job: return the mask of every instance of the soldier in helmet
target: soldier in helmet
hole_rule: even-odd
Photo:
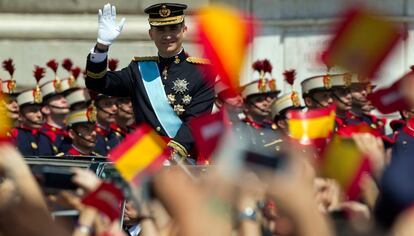
[[[118,112],[118,108],[116,103],[117,99],[116,97],[108,96],[102,94],[98,94],[94,101],[94,104],[96,108],[96,112],[97,116],[95,129],[97,138],[97,142],[95,148],[95,152],[102,156],[106,156],[110,150],[118,144],[114,131],[110,127],[112,123],[116,122],[116,117]]]
[[[45,117],[45,122],[41,129],[48,136],[52,143],[55,154],[63,153],[67,151],[70,146],[70,139],[67,132],[66,125],[66,118],[70,110],[69,105],[67,101],[65,95],[72,90],[67,83],[63,83],[57,76],[54,80],[46,82],[40,87],[43,97],[43,103],[42,112]]]
[[[69,106],[71,111],[75,111],[87,109],[91,104],[92,100],[91,101],[91,97],[87,89],[86,89],[79,88],[74,91],[70,92],[66,97]]]
[[[326,75],[320,75],[318,76],[314,76],[306,79],[301,82],[302,94],[303,99],[306,107],[310,109],[322,108],[330,106],[333,102],[331,94],[331,84],[330,77]]]
[[[259,73],[259,79],[245,85],[241,87],[241,94],[245,103],[244,106],[244,113],[245,117],[243,120],[243,124],[248,128],[243,128],[244,132],[248,132],[248,134],[240,134],[240,138],[244,139],[246,138],[250,140],[254,147],[261,148],[279,138],[279,134],[275,131],[276,126],[271,119],[271,104],[277,97],[280,92],[276,87],[276,81],[270,77],[271,73],[271,63],[267,60],[253,62],[253,68]],[[238,130],[236,126],[236,133]]]
[[[118,109],[117,115],[116,115],[114,123],[111,123],[110,128],[114,131],[115,135],[116,143],[118,144],[131,132],[135,129],[134,116],[131,100],[127,97],[123,97],[125,98],[117,98],[116,102]]]
[[[14,71],[15,70],[12,59],[8,59],[8,60],[3,61],[3,68],[9,73],[10,77],[10,79],[6,80],[1,80],[1,90],[4,95],[5,95],[3,99],[5,102],[4,106],[5,104],[7,111],[8,117],[12,120],[15,126],[18,125],[19,115],[19,107],[17,103],[17,97],[18,93],[16,89],[16,82],[13,77]]]
[[[351,115],[350,117],[354,123],[362,123],[366,124],[380,132],[381,134],[385,134],[385,129],[386,119],[383,119],[371,114],[373,107],[371,103],[368,99],[368,96],[371,92],[374,87],[368,79],[364,79],[359,76],[355,74],[352,78],[352,82],[351,86],[352,104]]]
[[[17,127],[11,130],[11,136],[19,151],[25,156],[54,156],[55,154],[52,147],[50,139],[40,129],[45,121],[41,111],[42,99],[40,88],[37,85],[36,88],[27,90],[20,93],[17,97],[17,101],[19,105],[21,124]],[[43,68],[38,68],[40,72]],[[43,73],[34,73],[38,75]]]
[[[72,112],[68,115],[68,132],[72,142],[70,149],[66,153],[66,155],[75,156],[98,156],[98,154],[94,151],[97,139],[95,128],[96,114],[93,107],[89,108]]]

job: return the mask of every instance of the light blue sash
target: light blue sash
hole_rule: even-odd
[[[176,135],[182,123],[182,122],[169,103],[162,83],[157,63],[153,61],[142,61],[138,63],[138,68],[140,72],[146,92],[148,96],[153,109],[161,125],[164,129],[170,138],[174,138]]]

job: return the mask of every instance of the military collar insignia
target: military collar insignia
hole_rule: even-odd
[[[193,57],[189,57],[185,60],[188,62],[195,64],[211,64],[209,60],[208,59]]]
[[[177,94],[177,93],[184,94],[187,90],[188,92],[188,87],[189,83],[184,79],[178,79],[178,78],[174,81],[173,82],[173,89],[172,87],[173,91]]]

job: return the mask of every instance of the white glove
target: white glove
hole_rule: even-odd
[[[119,24],[117,25],[115,21],[116,19],[116,10],[115,6],[111,6],[108,2],[103,8],[103,10],[99,9],[98,18],[98,35],[97,42],[101,44],[106,45],[108,46],[112,44],[115,39],[119,36],[122,30],[123,26],[125,22],[125,18],[122,18]]]

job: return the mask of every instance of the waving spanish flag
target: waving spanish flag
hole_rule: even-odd
[[[197,33],[203,47],[204,54],[215,68],[223,81],[226,85],[235,90],[239,85],[240,70],[244,62],[247,46],[253,37],[253,24],[251,18],[234,9],[224,6],[220,6],[210,5],[210,6],[202,8],[196,13],[197,31]]]
[[[363,174],[370,171],[370,163],[368,158],[360,152],[355,142],[350,138],[344,138],[336,135],[324,150],[323,157],[320,162],[320,169],[322,176],[337,180],[340,185],[347,195],[350,200],[355,200],[359,197],[360,189],[360,184]]]
[[[129,182],[135,183],[139,183],[142,178],[143,177],[154,172],[160,168],[163,162],[169,154],[166,143],[156,132],[146,125],[141,125],[131,134],[126,137],[124,141],[112,150],[109,154],[109,160],[113,161],[115,166],[123,178]]]
[[[335,113],[335,106],[330,106],[330,107],[305,111],[295,110],[289,111],[287,114],[289,131],[289,135],[292,140],[296,141],[300,144],[305,145],[312,145],[318,148],[322,148],[326,145],[328,137],[329,139],[333,133],[334,129]]]
[[[330,65],[334,65],[342,67],[368,78],[373,78],[385,59],[400,40],[402,36],[401,30],[393,23],[384,19],[377,15],[365,9],[355,9],[350,10],[346,13],[343,21],[339,24],[334,37],[322,58],[325,64]]]
[[[0,142],[9,141],[10,141],[9,133],[11,129],[13,126],[12,121],[8,115],[8,113],[6,105],[8,97],[7,98],[8,95],[1,92],[0,93],[0,138]]]

